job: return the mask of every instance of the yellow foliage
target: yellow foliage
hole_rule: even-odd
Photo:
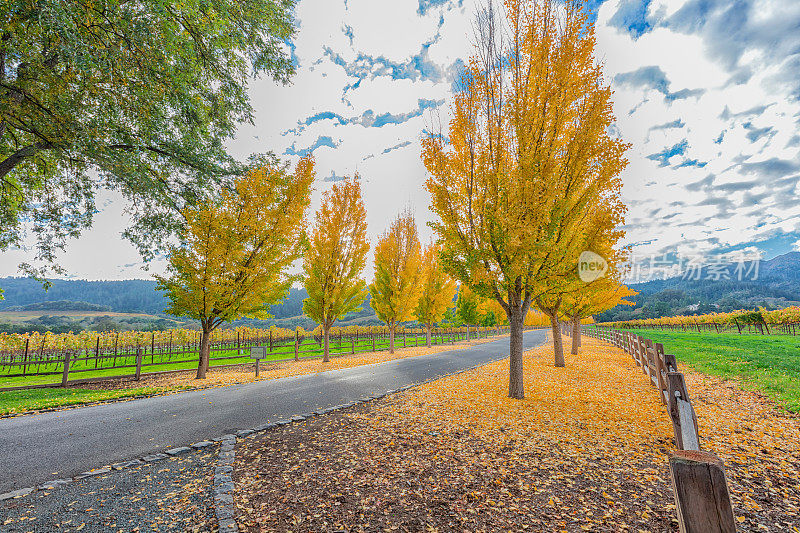
[[[300,257],[305,220],[314,174],[313,159],[301,159],[292,175],[285,166],[266,164],[249,172],[236,180],[234,190],[224,190],[218,200],[205,200],[197,207],[184,210],[186,222],[182,237],[182,244],[171,249],[167,276],[156,276],[159,288],[164,291],[171,302],[168,312],[177,316],[186,316],[201,321],[203,332],[199,377],[203,377],[207,364],[210,333],[221,324],[245,316],[264,318],[269,316],[269,306],[284,297],[298,276],[288,275],[288,268]]]
[[[359,309],[366,295],[366,284],[360,277],[363,271],[370,246],[367,237],[366,211],[362,200],[360,183],[357,178],[332,185],[332,189],[325,192],[320,209],[316,215],[315,224],[304,259],[305,287],[309,297],[303,301],[303,312],[321,325],[326,332],[336,319],[340,319],[348,313]]]
[[[610,135],[614,120],[610,85],[603,79],[601,66],[594,56],[595,35],[586,10],[578,3],[561,3],[554,0],[505,0],[500,22],[489,9],[477,19],[477,47],[463,74],[454,101],[447,135],[430,135],[423,140],[422,158],[430,176],[426,182],[438,220],[432,225],[442,247],[442,260],[447,272],[483,296],[497,299],[511,321],[512,339],[516,339],[531,302],[538,297],[545,297],[578,280],[577,260],[600,227],[608,235],[624,220],[625,207],[620,200],[621,181],[619,175],[628,163],[623,154],[630,146]],[[521,343],[512,342],[510,395],[522,398]]]
[[[414,316],[419,323],[430,327],[442,319],[447,309],[452,306],[456,290],[456,284],[444,271],[439,260],[438,248],[434,243],[425,248],[421,258],[420,280],[421,292],[414,311]]]
[[[422,287],[420,283],[421,248],[413,215],[408,211],[400,214],[379,240],[375,250],[374,264],[375,268],[375,279],[369,288],[371,299],[371,305],[377,316],[393,330],[397,322],[412,320]]]

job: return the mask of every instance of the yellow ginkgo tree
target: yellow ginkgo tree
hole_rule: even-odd
[[[375,279],[369,287],[371,299],[370,304],[379,319],[386,323],[389,331],[389,352],[394,354],[394,344],[395,330],[398,323],[413,319],[421,288],[420,279],[421,255],[421,247],[414,218],[408,210],[399,215],[378,241],[374,254]]]
[[[312,159],[306,158],[300,161],[293,172],[277,160],[267,161],[236,180],[234,190],[224,190],[218,199],[209,199],[183,212],[186,221],[181,244],[171,248],[166,276],[156,276],[160,288],[172,302],[166,311],[172,315],[189,317],[200,321],[202,330],[197,378],[204,379],[209,366],[211,334],[219,325],[245,316],[260,318],[269,318],[269,306],[282,299],[299,276],[287,273],[291,264],[301,257],[306,213],[310,200],[311,185],[314,178],[314,164]]]
[[[423,141],[422,159],[430,175],[425,185],[432,198],[431,208],[438,218],[432,226],[437,235],[445,271],[483,297],[496,299],[507,315],[510,324],[509,397],[523,399],[523,323],[533,301],[564,279],[576,274],[579,254],[584,250],[587,217],[592,205],[604,198],[618,205],[620,192],[619,174],[628,164],[623,155],[629,146],[613,135],[612,92],[595,57],[595,34],[587,9],[582,3],[553,0],[505,0],[497,10],[494,3],[479,13],[476,23],[476,46],[456,89],[448,131],[428,135]]]
[[[426,328],[426,345],[431,348],[431,331],[434,324],[442,320],[448,308],[452,307],[457,285],[443,270],[438,253],[438,247],[434,244],[429,244],[421,255],[420,282],[420,295],[413,313],[416,320]]]
[[[308,296],[303,303],[303,310],[306,315],[320,324],[323,332],[324,344],[323,362],[329,362],[329,334],[334,321],[353,311],[359,310],[366,296],[366,283],[361,277],[370,247],[367,237],[366,211],[362,197],[360,183],[357,177],[337,184],[323,194],[322,204],[316,216],[308,247],[304,259],[305,286]]]

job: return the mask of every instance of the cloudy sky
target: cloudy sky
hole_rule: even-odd
[[[627,240],[638,254],[715,254],[758,249],[768,258],[800,247],[800,1],[790,0],[593,0],[597,18],[598,55],[615,90],[615,108],[620,135],[633,145],[624,177],[624,197],[629,208]],[[293,51],[299,70],[291,85],[283,88],[263,79],[252,83],[251,92],[256,112],[255,125],[242,128],[230,148],[240,156],[271,150],[291,160],[313,152],[319,168],[314,201],[333,181],[357,172],[362,176],[370,234],[375,238],[403,206],[414,208],[424,241],[432,236],[424,223],[430,220],[419,140],[436,115],[447,121],[453,79],[470,53],[471,24],[476,8],[474,0],[299,0],[296,14],[299,30]],[[116,279],[148,277],[135,250],[118,236],[126,224],[124,205],[114,194],[100,194],[94,229],[70,244],[61,261],[75,278]],[[20,251],[0,255],[0,275],[15,274],[15,266],[27,257]]]

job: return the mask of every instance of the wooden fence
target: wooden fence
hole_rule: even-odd
[[[116,344],[111,348],[101,348],[99,341],[94,350],[38,350],[26,343],[24,350],[0,353],[0,380],[7,385],[0,390],[11,390],[58,386],[104,380],[132,378],[139,380],[142,375],[191,369],[198,361],[199,339],[197,341],[176,346],[171,343],[124,347]],[[231,366],[252,363],[249,348],[264,347],[266,352],[265,363],[322,357],[323,337],[315,334],[274,335],[272,331],[264,330],[263,334],[245,338],[238,334],[236,339],[211,343],[210,366]],[[330,336],[330,356],[389,350],[389,335],[387,330],[377,332],[371,327]],[[453,344],[461,340],[508,333],[508,327],[470,327],[434,328],[432,332],[432,345]],[[399,330],[395,337],[395,347],[426,346],[424,330]],[[28,384],[32,377],[38,383]]]
[[[676,357],[666,353],[662,344],[627,331],[614,330],[606,327],[582,326],[582,334],[607,342],[631,355],[655,388],[662,403],[666,405],[672,421],[676,450],[669,459],[672,482],[678,517],[680,532],[701,533],[732,533],[736,531],[735,523],[722,461],[714,453],[701,450],[697,419],[686,385],[683,374],[679,372]],[[566,325],[561,329],[565,335],[570,336],[571,326]]]

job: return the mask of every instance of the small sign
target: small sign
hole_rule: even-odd
[[[267,356],[267,352],[266,347],[250,347],[250,357],[257,360],[261,359],[265,359]]]

